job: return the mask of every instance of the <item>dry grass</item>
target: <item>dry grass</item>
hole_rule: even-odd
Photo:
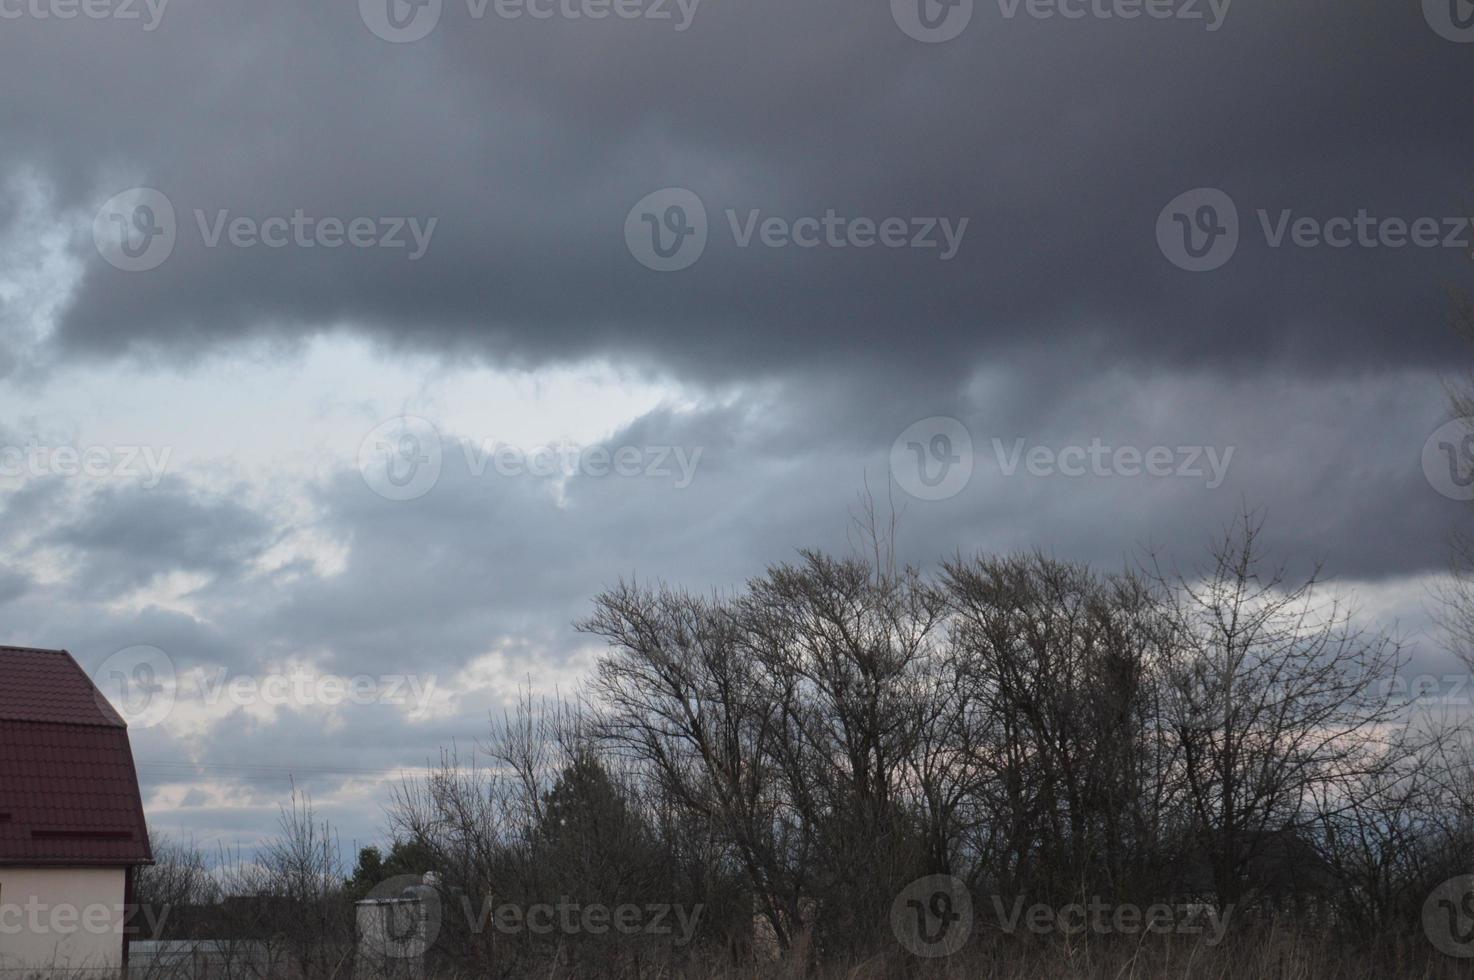
[[[1095,937],[1021,939],[994,933],[976,934],[965,948],[951,957],[925,960],[894,947],[866,956],[826,962],[800,947],[785,958],[739,963],[709,952],[681,954],[647,949],[637,957],[606,962],[583,958],[566,950],[516,970],[490,974],[500,980],[645,980],[959,980],[1347,980],[1468,980],[1474,976],[1474,960],[1445,957],[1419,934],[1375,945],[1353,944],[1330,933],[1312,934],[1267,927],[1262,930],[1232,934],[1216,947],[1199,937],[1144,935],[1138,941]],[[262,970],[239,965],[222,969],[218,963],[214,968],[186,967],[134,971],[130,980],[201,980],[238,977],[262,980]],[[274,980],[369,980],[368,971],[354,971],[351,956],[320,978],[266,971]],[[486,980],[488,974],[441,968],[423,975],[417,980]],[[38,978],[43,975],[0,972],[0,977]],[[82,975],[60,970],[45,980]]]
[[[1402,943],[1389,943],[1376,952],[1332,938],[1269,933],[1231,938],[1216,946],[1180,937],[1147,937],[1141,943],[1071,942],[1028,943],[1005,938],[989,942],[975,940],[955,956],[927,961],[896,950],[846,962],[812,963],[802,953],[780,960],[754,964],[643,963],[639,969],[605,970],[550,963],[524,975],[549,980],[601,977],[655,978],[659,980],[943,980],[1275,980],[1468,980],[1474,976],[1474,961],[1444,957],[1419,936]],[[471,980],[470,974],[445,975],[432,980]]]
[[[921,961],[898,955],[880,955],[855,963],[829,965],[808,973],[793,964],[779,963],[760,968],[730,968],[691,973],[671,972],[669,976],[701,976],[717,980],[797,980],[806,976],[820,980],[890,980],[896,978],[935,980],[1166,980],[1180,978],[1210,980],[1389,980],[1396,977],[1411,980],[1465,980],[1474,975],[1474,964],[1421,950],[1373,958],[1345,949],[1328,949],[1323,945],[1283,939],[1261,943],[1226,943],[1219,947],[1182,944],[1158,948],[1104,949],[1078,945],[1026,951],[1021,949],[969,950],[944,960]]]

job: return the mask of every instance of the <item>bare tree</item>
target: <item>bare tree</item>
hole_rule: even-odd
[[[1430,718],[1392,733],[1391,764],[1356,775],[1349,791],[1326,793],[1320,800],[1316,842],[1337,883],[1336,902],[1339,916],[1358,935],[1394,941],[1417,931],[1425,898],[1440,882],[1467,871],[1468,856],[1474,852],[1474,812],[1463,792],[1470,766],[1467,738],[1443,719]]]
[[[258,855],[260,895],[270,901],[261,905],[266,933],[281,943],[299,974],[306,977],[327,976],[342,970],[351,957],[354,928],[351,910],[343,899],[345,875],[338,838],[326,821],[319,821],[311,797],[293,787],[290,803],[280,809],[278,835],[270,840]]]
[[[976,787],[983,804],[985,839],[981,842],[992,885],[1006,891],[1061,896],[1084,888],[1124,893],[1152,859],[1170,801],[1162,779],[1163,744],[1155,674],[1167,637],[1155,595],[1134,577],[1101,580],[1086,568],[1035,555],[1001,559],[954,560],[945,566],[944,585],[952,610],[950,631],[973,721],[965,752],[989,777]]]
[[[1320,600],[1316,575],[1292,583],[1282,568],[1267,566],[1260,553],[1261,520],[1247,513],[1214,546],[1211,566],[1196,575],[1163,582],[1170,598],[1173,658],[1167,673],[1170,723],[1181,751],[1179,764],[1198,843],[1207,857],[1218,902],[1235,906],[1254,895],[1251,867],[1277,832],[1297,833],[1310,823],[1315,799],[1336,801],[1342,809],[1356,806],[1358,780],[1395,762],[1383,727],[1395,725],[1397,712],[1387,684],[1405,661],[1404,651],[1388,637],[1361,632],[1338,599]]]
[[[775,746],[782,733],[784,692],[764,671],[750,644],[743,642],[738,619],[730,605],[663,589],[651,590],[624,583],[598,597],[594,614],[579,626],[586,632],[605,638],[612,650],[600,663],[590,689],[600,705],[598,732],[614,752],[645,768],[664,796],[708,823],[719,835],[751,887],[755,902],[786,949],[804,888],[803,871],[810,852],[810,829],[797,820],[776,788]]]
[[[775,566],[751,583],[736,607],[744,643],[751,648],[782,710],[780,736],[770,743],[796,818],[812,833],[819,850],[806,863],[806,892],[827,931],[846,937],[873,926],[888,910],[888,895],[921,871],[924,846],[914,814],[904,804],[911,794],[904,781],[918,747],[945,709],[927,699],[939,693],[933,672],[940,664],[942,599],[913,568],[879,573],[864,559],[838,559],[807,551],[796,564]]]
[[[138,869],[135,881],[135,910],[130,924],[140,930],[136,938],[158,940],[165,936],[146,932],[150,929],[169,929],[187,931],[198,908],[218,902],[221,894],[220,884],[212,875],[206,858],[192,841],[150,834],[150,843],[155,863]]]

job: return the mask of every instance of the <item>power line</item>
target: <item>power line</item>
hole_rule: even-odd
[[[224,763],[144,760],[136,763],[139,772],[161,775],[180,775],[198,772],[216,772],[273,775],[362,775],[383,777],[429,771],[430,766],[404,766],[385,768],[371,768],[346,766],[298,765],[288,766],[265,764]]]

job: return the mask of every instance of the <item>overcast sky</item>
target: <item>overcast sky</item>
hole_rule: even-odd
[[[523,684],[570,691],[599,652],[570,627],[600,588],[632,575],[706,590],[730,588],[801,547],[845,550],[849,512],[864,486],[903,510],[899,545],[906,559],[1031,548],[1117,570],[1152,545],[1187,566],[1242,507],[1264,508],[1272,549],[1299,568],[1320,559],[1369,625],[1399,633],[1431,674],[1451,670],[1428,614],[1473,489],[1448,468],[1445,387],[1472,359],[1449,326],[1449,287],[1473,285],[1474,27],[1468,0],[1270,3],[1266,0],[803,0],[252,0],[0,0],[0,642],[68,648],[102,680],[156,676],[164,698],[131,706],[133,738],[154,829],[247,846],[268,830],[294,776],[352,842],[378,838],[388,783],[453,742],[470,745]]]

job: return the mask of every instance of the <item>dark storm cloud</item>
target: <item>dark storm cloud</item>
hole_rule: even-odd
[[[60,546],[72,555],[78,570],[75,582],[87,597],[105,600],[148,584],[172,572],[200,573],[212,578],[246,576],[251,563],[272,543],[274,532],[269,519],[230,499],[201,493],[177,482],[150,489],[135,487],[102,489],[86,499],[85,509],[73,520],[62,523],[41,538],[40,545]]]
[[[899,31],[886,6],[706,2],[684,33],[656,23],[470,19],[463,4],[448,3],[439,29],[423,42],[394,46],[371,35],[351,4],[178,5],[151,34],[115,23],[14,23],[3,71],[28,96],[3,109],[9,159],[34,162],[87,217],[112,192],[137,183],[163,189],[178,210],[179,241],[170,260],[150,273],[119,273],[78,242],[87,272],[60,325],[59,344],[96,354],[147,342],[179,354],[265,332],[292,336],[347,323],[391,344],[533,362],[599,353],[663,359],[688,372],[725,377],[843,359],[875,361],[904,384],[1019,345],[1107,334],[1113,359],[1250,367],[1271,358],[1304,373],[1373,363],[1440,364],[1455,351],[1443,328],[1441,284],[1462,275],[1462,255],[1443,249],[1268,249],[1254,212],[1415,217],[1457,215],[1474,176],[1474,105],[1458,97],[1470,51],[1436,36],[1413,4],[1234,5],[1217,32],[1186,22],[1003,19],[994,3],[980,3],[969,31],[947,45],[920,45]],[[935,251],[735,247],[725,210],[764,214],[971,218],[957,258],[943,263]],[[438,218],[425,257],[411,263],[403,249],[204,248],[197,217],[290,215],[300,207],[310,216]],[[1155,218],[1174,195],[1197,186],[1221,186],[1241,208],[1245,240],[1230,266],[1202,276],[1178,271],[1155,248]],[[654,274],[630,258],[621,229],[631,206],[665,185],[688,186],[704,199],[712,224],[707,254],[683,273]]]
[[[703,590],[732,588],[801,547],[846,550],[850,509],[865,486],[903,512],[899,548],[908,561],[1036,548],[1114,570],[1156,545],[1186,568],[1244,506],[1265,508],[1274,554],[1372,586],[1443,569],[1445,532],[1465,510],[1430,489],[1418,456],[1443,407],[1431,373],[1467,360],[1444,326],[1444,283],[1468,279],[1466,257],[1453,249],[1269,249],[1255,214],[1455,216],[1474,189],[1474,101],[1463,95],[1474,49],[1437,38],[1414,3],[1236,3],[1218,32],[1183,23],[1006,20],[982,1],[966,34],[946,45],[919,45],[897,29],[886,4],[703,1],[688,31],[654,23],[470,20],[457,0],[427,41],[393,46],[371,35],[353,3],[173,1],[155,32],[122,22],[0,22],[0,165],[40,182],[3,185],[0,220],[11,264],[32,258],[34,209],[75,223],[80,276],[47,351],[60,364],[138,352],[186,360],[264,338],[287,343],[336,330],[462,362],[533,365],[608,356],[709,385],[710,402],[694,410],[657,409],[607,436],[607,444],[701,449],[694,480],[576,475],[564,483],[469,470],[479,433],[445,433],[445,474],[420,500],[384,500],[353,469],[334,469],[307,488],[309,508],[273,507],[283,484],[231,496],[177,478],[148,491],[43,476],[0,495],[0,599],[8,641],[70,647],[91,670],[128,645],[156,645],[179,666],[254,675],[296,655],[343,674],[412,670],[452,687],[466,666],[493,653],[499,683],[414,723],[392,709],[228,717],[188,744],[157,727],[133,734],[150,787],[208,777],[268,814],[191,799],[189,820],[227,835],[263,833],[295,767],[300,785],[335,793],[368,771],[423,764],[443,745],[476,737],[522,677],[575,664],[590,646],[572,627],[596,593],[625,575]],[[726,210],[776,215],[971,219],[955,259],[933,251],[736,247]],[[1194,479],[1004,475],[993,444],[1195,446],[1235,450],[1221,486]],[[207,247],[197,221],[294,215],[437,220],[421,259],[402,249]],[[1221,187],[1239,207],[1244,241],[1228,266],[1202,275],[1178,270],[1157,250],[1156,216],[1172,197],[1196,187]],[[177,247],[156,270],[122,273],[97,255],[89,224],[104,199],[133,185],[160,188],[177,211]],[[625,247],[625,217],[646,193],[685,186],[703,198],[711,223],[708,250],[692,268],[663,275],[643,267]],[[910,424],[934,415],[956,417],[974,439],[971,482],[947,501],[916,500],[891,482],[891,445]],[[18,369],[37,308],[0,291],[0,378]],[[262,557],[300,530],[342,549],[341,565],[298,557],[267,572]],[[180,571],[200,578],[179,612],[117,601]],[[376,804],[332,814],[360,837],[380,823]],[[189,757],[206,764],[196,774],[165,766]]]

